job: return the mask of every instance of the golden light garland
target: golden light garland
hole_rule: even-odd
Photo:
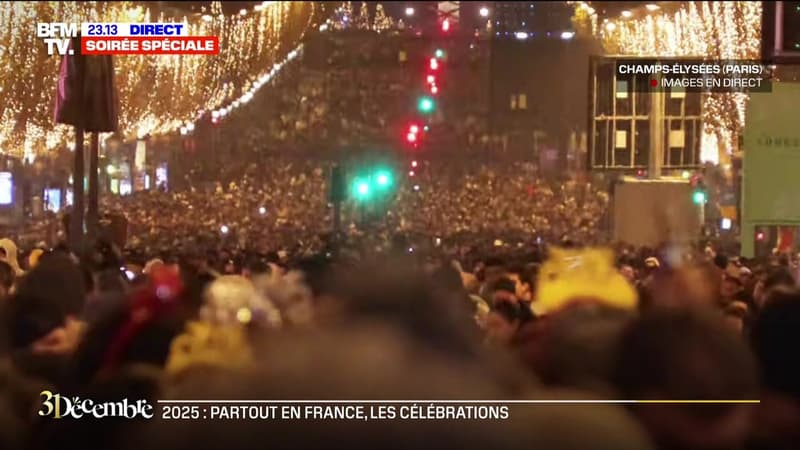
[[[592,27],[593,34],[602,40],[605,50],[612,54],[713,59],[758,59],[760,50],[761,16],[761,2],[736,1],[732,2],[684,2],[680,7],[666,11],[662,9],[642,10],[640,14],[617,20],[608,20],[600,27]],[[729,153],[736,149],[738,140],[744,125],[744,114],[747,96],[740,93],[716,93],[707,95],[703,102],[704,135],[701,146],[701,158],[714,162],[718,161],[719,150]],[[585,13],[592,6],[580,1],[575,12],[581,10]]]
[[[183,125],[191,123],[203,113],[222,107],[235,98],[252,91],[262,78],[299,43],[313,20],[314,6],[313,2],[264,2],[248,13],[223,16],[220,2],[213,2],[210,11],[200,14],[173,16],[146,6],[144,2],[0,2],[0,144],[0,152],[30,158],[71,141],[72,127],[53,124],[53,106],[59,58],[47,55],[44,43],[36,37],[36,23],[41,22],[184,22],[191,35],[217,35],[220,42],[220,55],[120,56],[115,58],[116,82],[120,97],[120,132],[126,138],[177,131]]]

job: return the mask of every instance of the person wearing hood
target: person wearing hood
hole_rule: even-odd
[[[16,244],[10,239],[4,238],[0,240],[0,258],[12,267],[18,277],[24,275],[24,271],[20,268],[17,257],[18,251]]]

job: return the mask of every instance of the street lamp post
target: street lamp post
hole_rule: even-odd
[[[87,223],[87,238],[89,243],[93,242],[97,238],[99,222],[99,189],[98,185],[99,181],[98,167],[99,149],[99,133],[94,131],[91,135],[90,146],[89,171],[88,200],[86,221]]]
[[[69,224],[71,249],[76,253],[80,254],[83,250],[84,200],[84,187],[83,182],[85,174],[84,165],[84,128],[77,126],[75,128],[75,142],[73,166],[73,206],[70,215],[70,222]]]

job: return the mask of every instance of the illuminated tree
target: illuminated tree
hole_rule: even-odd
[[[606,51],[612,54],[714,59],[758,59],[760,51],[761,13],[761,2],[732,2],[716,1],[712,2],[687,2],[673,8],[665,7],[633,19],[611,21],[596,29],[595,35],[600,38]],[[744,125],[744,114],[747,95],[742,93],[714,93],[706,96],[703,103],[703,119],[705,130],[702,153],[713,154],[715,146],[725,151],[735,150]]]
[[[220,48],[237,51],[222,51],[217,55],[189,55],[159,56],[137,55],[115,57],[116,83],[120,98],[120,133],[124,138],[177,132],[181,126],[194,121],[202,113],[228,106],[233,100],[253,90],[268,72],[298,44],[314,15],[314,2],[274,2],[246,16],[223,16],[219,2],[213,2],[208,14],[169,18],[153,4],[127,1],[114,2],[0,2],[0,26],[5,32],[0,33],[0,147],[3,153],[19,156],[34,155],[64,146],[73,140],[71,127],[53,124],[53,95],[57,80],[60,58],[47,55],[46,48],[34,31],[38,22],[102,22],[111,23],[134,22],[185,22],[191,36],[219,36]]]
[[[370,24],[368,7],[366,2],[362,2],[360,6],[359,14],[356,21],[356,27],[359,29],[366,30],[370,29]]]
[[[344,3],[341,16],[342,19],[347,19],[343,21],[346,24],[351,24],[354,19],[352,1],[348,1]]]
[[[373,22],[373,30],[379,33],[386,30],[390,29],[392,26],[392,20],[385,14],[384,9],[382,4],[378,4],[376,8],[375,14]]]
[[[595,10],[586,3],[580,2],[576,7],[572,19],[572,25],[579,37],[590,37],[597,33],[597,15]]]

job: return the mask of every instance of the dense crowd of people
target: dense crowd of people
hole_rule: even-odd
[[[358,238],[367,230],[387,243],[395,236],[401,236],[418,245],[469,246],[533,244],[571,240],[586,243],[601,243],[608,198],[604,191],[580,182],[547,183],[536,177],[533,169],[525,164],[481,165],[478,170],[457,168],[440,163],[427,163],[417,177],[398,180],[395,195],[379,204],[371,204],[379,209],[379,215],[365,223],[356,200],[347,201],[343,210],[342,234],[347,238]],[[276,157],[261,160],[265,171],[254,164],[244,169],[238,181],[176,192],[150,191],[108,200],[106,211],[124,214],[128,220],[128,251],[151,256],[191,248],[238,253],[317,252],[324,248],[326,236],[333,232],[333,209],[328,197],[330,164]]]
[[[190,446],[246,448],[263,439],[296,444],[392,445],[426,436],[421,443],[452,448],[476,445],[508,448],[755,449],[797,449],[800,418],[799,359],[791,344],[800,338],[800,293],[796,286],[797,261],[784,255],[760,262],[728,257],[711,249],[665,248],[635,252],[624,246],[613,251],[574,245],[483,250],[478,257],[445,250],[408,253],[404,241],[370,251],[266,256],[239,265],[220,257],[223,253],[186,254],[169,262],[154,258],[143,265],[126,264],[115,247],[102,242],[80,258],[61,248],[18,255],[12,241],[0,240],[0,308],[3,327],[0,441],[4,449],[88,445],[93,448],[186,448]],[[43,415],[42,390],[96,401],[145,400],[159,411],[163,399],[608,399],[629,399],[656,402],[630,405],[513,405],[507,421],[393,422],[190,421],[89,419],[60,421]],[[663,400],[710,400],[715,404],[657,404]]]
[[[416,67],[431,48],[410,48],[408,39],[368,39],[335,33],[306,46],[302,59],[286,65],[272,88],[262,90],[253,100],[219,124],[211,158],[193,157],[179,191],[136,192],[132,196],[104,198],[104,210],[124,214],[130,222],[128,249],[145,256],[200,245],[233,254],[244,248],[251,252],[314,252],[324,248],[333,226],[329,195],[331,165],[337,163],[353,174],[371,158],[389,156],[394,165],[396,192],[380,209],[379,220],[372,221],[369,236],[364,236],[359,205],[351,201],[344,206],[342,232],[350,238],[378,236],[376,245],[384,245],[400,234],[417,245],[472,246],[503,246],[569,239],[587,243],[601,242],[608,198],[602,190],[582,182],[546,183],[538,175],[536,163],[495,158],[489,151],[484,118],[474,85],[481,85],[480,59],[484,46],[455,44],[442,46],[447,69],[442,71],[440,106],[419,155],[414,177],[406,176],[409,150],[399,145],[416,108],[411,93],[425,83]],[[457,150],[458,162],[446,156]]]
[[[784,450],[800,448],[800,354],[792,348],[800,338],[800,289],[797,285],[798,258],[787,253],[748,261],[711,245],[635,248],[622,244],[610,247],[604,234],[608,197],[605,191],[578,179],[545,182],[531,161],[499,161],[465,152],[458,160],[421,157],[412,178],[402,158],[392,163],[397,175],[390,197],[365,207],[347,200],[336,234],[329,196],[329,172],[341,149],[387,142],[407,120],[409,90],[419,74],[395,68],[376,75],[351,61],[362,57],[397,62],[398,48],[376,46],[348,55],[330,53],[330,71],[290,65],[280,77],[281,89],[267,89],[224,121],[212,159],[196,158],[179,190],[158,189],[102,199],[102,211],[127,217],[127,242],[121,247],[101,238],[84,253],[42,243],[19,250],[11,238],[0,241],[0,449],[105,448],[251,448],[257,445],[304,447],[729,450]],[[364,421],[210,420],[202,415],[166,421],[164,400],[432,400],[469,401],[572,400],[598,403],[512,404],[506,420],[376,420]],[[54,419],[42,391],[72,399],[152,405],[156,417]],[[450,107],[436,144],[478,149],[489,139],[475,109]]]

